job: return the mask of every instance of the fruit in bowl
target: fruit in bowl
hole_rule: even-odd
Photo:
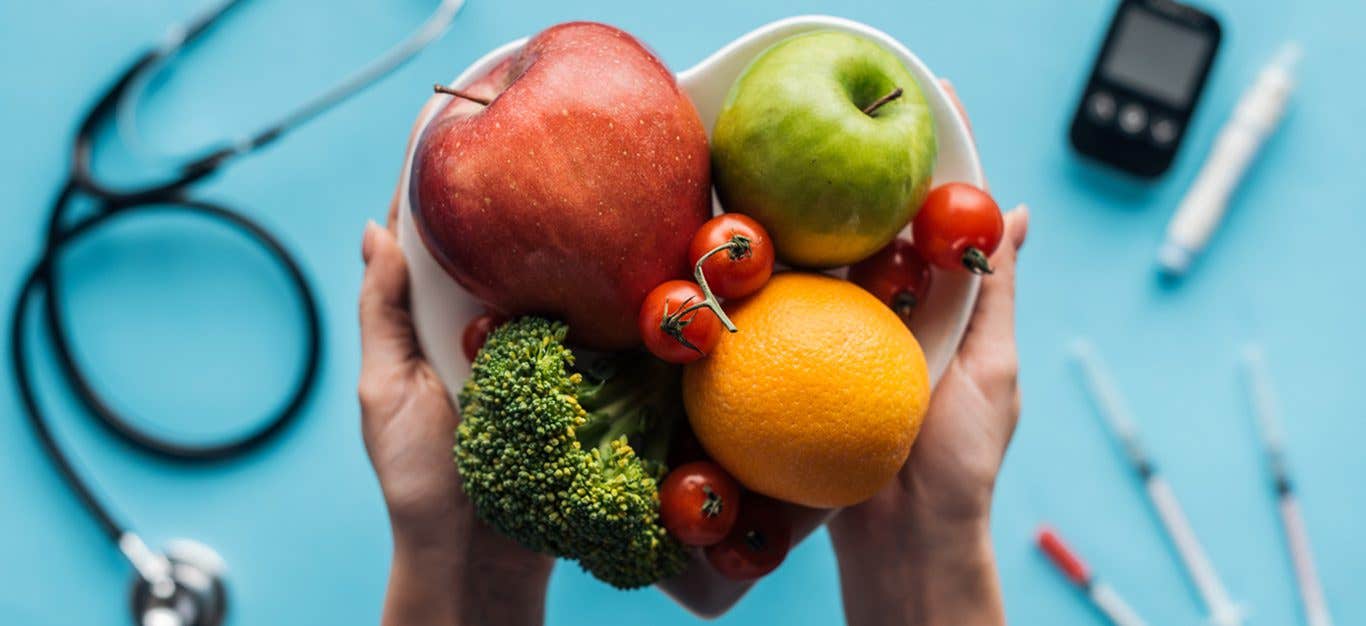
[[[537,509],[541,515],[518,515],[518,511],[496,511],[497,503],[516,503],[506,494],[563,494],[550,485],[553,479],[531,473],[510,475],[484,471],[480,485],[467,484],[472,499],[483,503],[480,515],[488,519],[512,513],[504,518],[511,536],[529,530],[516,524],[540,525],[538,549],[575,559],[607,582],[621,586],[636,586],[656,579],[659,587],[698,615],[720,615],[742,595],[755,578],[779,566],[788,549],[799,543],[834,512],[830,509],[819,509],[767,497],[765,493],[782,493],[786,498],[824,504],[851,501],[872,488],[873,483],[904,456],[903,447],[909,447],[918,420],[919,384],[927,394],[930,383],[941,373],[958,342],[975,293],[976,278],[967,272],[945,273],[936,270],[933,292],[916,304],[916,317],[911,323],[913,335],[901,326],[890,327],[876,324],[882,331],[900,330],[883,338],[904,358],[906,386],[899,386],[882,398],[895,407],[871,423],[879,424],[866,433],[831,422],[825,424],[831,436],[848,438],[826,446],[835,460],[826,465],[831,476],[848,471],[860,473],[859,487],[840,494],[825,484],[819,494],[785,491],[750,477],[736,481],[747,469],[732,461],[727,468],[719,463],[725,444],[708,434],[707,445],[686,446],[692,434],[686,419],[680,419],[686,404],[680,400],[673,404],[673,418],[664,419],[670,403],[656,404],[657,395],[644,390],[668,387],[667,375],[660,384],[634,382],[627,385],[638,389],[623,403],[609,402],[607,408],[594,403],[591,382],[604,379],[594,364],[604,358],[600,352],[578,350],[588,344],[572,322],[568,324],[568,336],[552,340],[542,348],[519,351],[524,357],[509,369],[530,380],[572,382],[553,395],[561,410],[572,399],[582,411],[557,411],[540,417],[556,417],[562,423],[574,422],[573,434],[552,428],[541,430],[515,427],[502,429],[516,445],[490,446],[471,426],[461,438],[463,464],[474,474],[482,459],[500,458],[510,462],[519,450],[529,450],[537,437],[555,443],[564,454],[553,459],[578,459],[562,467],[557,480],[565,479],[565,467],[576,468],[569,474],[581,478],[584,485],[596,485],[598,495],[614,492],[597,488],[612,483],[596,480],[602,470],[619,471],[601,463],[605,460],[626,462],[621,475],[629,477],[619,494],[631,515],[610,517],[603,508],[590,506],[560,510],[553,506]],[[422,215],[422,162],[427,155],[425,134],[421,145],[409,153],[413,164],[400,192],[400,239],[408,258],[412,281],[411,295],[415,323],[423,352],[451,391],[465,390],[466,413],[480,413],[486,429],[492,423],[532,425],[526,417],[527,403],[498,402],[488,394],[506,394],[513,387],[488,377],[489,370],[479,362],[497,349],[478,346],[491,325],[506,319],[504,329],[528,323],[532,313],[565,319],[571,314],[499,304],[454,280],[444,243],[435,242],[423,221],[440,215]],[[729,45],[708,60],[678,75],[677,89],[691,98],[701,116],[702,128],[710,129],[741,71],[773,45],[803,33],[837,31],[868,40],[894,56],[918,86],[937,145],[937,155],[928,157],[936,179],[965,181],[981,185],[981,173],[965,127],[927,69],[892,39],[866,26],[832,18],[808,17],[786,20],[765,26]],[[745,254],[743,244],[713,255],[701,271],[690,272],[689,262],[701,260],[698,252],[712,251],[723,242],[738,243],[737,234],[750,242],[750,252],[761,251],[766,240],[771,252],[784,256],[781,241],[769,241],[766,223],[743,229],[732,223],[719,233],[701,234],[697,227],[709,212],[688,228],[677,228],[673,235],[684,242],[696,238],[692,251],[683,246],[683,258],[668,280],[691,278],[698,290],[690,294],[695,305],[697,296],[717,301],[716,322],[726,310],[740,314],[746,301],[784,292],[782,285],[792,277],[817,278],[813,275],[785,273],[769,278],[773,258],[765,254]],[[489,115],[502,106],[505,115],[518,117],[516,102],[536,102],[514,99],[511,86],[499,95],[507,80],[491,78],[518,75],[520,82],[529,79],[531,72],[517,74],[513,63],[525,58],[527,50],[539,37],[511,43],[487,55],[451,84],[449,90],[477,99],[453,101],[442,97],[440,110],[427,116],[424,122],[427,134],[442,128],[451,133],[457,126],[447,120],[453,116]],[[692,370],[717,366],[706,362],[732,348],[738,348],[750,335],[765,335],[796,348],[801,340],[776,331],[782,326],[745,328],[742,324],[735,335],[721,330],[715,344],[703,356],[690,356]],[[549,251],[570,263],[580,261],[576,254],[598,255],[601,249],[591,246],[570,251],[556,233],[505,240],[518,242],[521,253],[536,252],[543,243],[550,241]],[[681,368],[665,365],[637,350],[618,350],[605,356],[609,362],[649,363],[639,371],[674,371],[673,383],[682,385]],[[567,177],[565,160],[547,159],[540,170],[518,169],[520,178],[499,177],[502,182],[519,186],[538,175],[557,181]],[[612,73],[615,62],[611,55],[580,57],[576,81]],[[620,161],[615,180],[656,177],[653,161]],[[716,467],[701,485],[673,473],[682,471],[698,461]],[[525,209],[519,211],[489,212],[478,217],[491,225],[503,219],[528,220],[535,212]],[[870,305],[883,306],[851,284],[829,277],[824,279],[851,290],[848,297],[835,298],[841,306],[856,293]],[[598,288],[599,277],[582,272],[572,275],[573,288]],[[463,233],[479,250],[504,254],[509,250],[494,248],[482,242],[478,233]],[[673,444],[667,454],[660,454],[660,434],[668,438],[669,423],[674,425]],[[773,300],[793,303],[810,296],[805,288]],[[574,526],[593,529],[588,532],[570,532],[558,524],[571,516],[580,523]],[[833,324],[850,323],[840,315],[858,315],[837,307],[827,321]],[[676,306],[689,298],[676,302],[666,298],[659,320],[678,310]],[[639,308],[627,315],[624,325],[640,327]],[[517,456],[516,462],[552,458],[539,452]],[[573,118],[549,116],[544,118],[547,124],[573,124]],[[640,221],[629,230],[651,231],[657,228],[654,222]],[[918,366],[912,356],[914,342],[924,346],[923,357]],[[462,344],[475,352],[473,380],[470,360],[461,355]],[[476,320],[471,332],[462,337],[461,327],[481,314],[493,314]],[[625,407],[637,406],[641,400],[654,407],[642,412],[620,410]],[[702,285],[704,278],[713,282],[717,293],[707,294]],[[549,148],[573,150],[589,142],[579,137],[582,143]],[[427,189],[438,199],[444,191],[439,185]],[[843,334],[855,342],[862,327]],[[624,256],[618,261],[623,264],[636,263],[636,256]],[[650,255],[657,251],[631,248],[629,252]],[[598,138],[607,143],[625,140],[605,135]],[[501,142],[528,141],[522,137],[507,136]],[[589,324],[610,325],[607,320],[595,317]],[[677,484],[692,485],[690,489],[665,488]],[[868,435],[864,446],[850,445]],[[803,452],[787,449],[788,459]],[[891,309],[876,309],[894,319]],[[626,380],[637,380],[638,373],[628,368],[632,373]],[[524,114],[531,118],[542,114],[534,110]],[[713,314],[698,308],[689,314]],[[899,101],[899,97],[882,103],[884,107]],[[720,486],[734,482],[737,486],[728,490]],[[564,358],[540,359],[550,353]],[[534,545],[537,538],[523,539],[524,543]],[[663,277],[645,290],[666,282]],[[536,62],[544,62],[551,53],[547,52]],[[745,376],[754,374],[732,367]],[[500,345],[490,338],[488,346]],[[679,554],[685,557],[680,570]],[[568,453],[578,443],[578,452]],[[832,379],[845,375],[836,371]],[[491,102],[487,107],[476,100]],[[757,288],[757,294],[745,296]],[[807,319],[816,319],[815,311]]]
[[[821,274],[787,273],[775,276],[760,292],[729,307],[732,320],[743,331],[720,342],[715,353],[688,366],[683,377],[684,400],[691,426],[707,452],[747,488],[784,501],[811,507],[832,508],[853,505],[870,497],[894,475],[906,459],[929,403],[930,382],[923,353],[915,338],[891,309],[855,284]]]
[[[646,293],[664,280],[686,276],[689,237],[711,214],[708,151],[704,129],[695,109],[662,62],[630,35],[607,25],[579,22],[555,26],[537,35],[454,98],[425,130],[415,153],[410,186],[415,225],[433,256],[460,285],[495,311],[510,315],[537,313],[565,319],[579,344],[597,349],[622,349],[640,342],[633,320]]]
[[[795,266],[822,268],[845,266],[867,257],[891,241],[911,218],[928,191],[937,151],[934,121],[918,82],[895,55],[868,38],[837,31],[817,31],[787,38],[760,54],[734,82],[716,121],[712,138],[713,175],[722,207],[754,217],[773,234],[780,260]]]

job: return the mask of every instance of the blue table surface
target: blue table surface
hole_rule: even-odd
[[[1244,342],[1263,341],[1285,410],[1287,439],[1328,598],[1341,624],[1365,624],[1366,542],[1362,541],[1366,385],[1361,384],[1366,312],[1357,246],[1365,231],[1366,91],[1359,80],[1366,4],[1333,1],[1211,1],[1225,26],[1225,42],[1184,150],[1166,178],[1144,185],[1078,162],[1063,139],[1068,119],[1113,3],[1082,0],[1031,2],[750,1],[669,3],[471,0],[449,34],[394,76],[202,187],[201,195],[243,208],[283,238],[321,290],[326,349],[320,386],[301,421],[262,453],[213,467],[181,466],[149,459],[108,438],[79,411],[44,347],[33,351],[44,402],[80,465],[153,543],[188,534],[216,546],[231,564],[234,624],[373,623],[379,615],[389,555],[386,516],[360,440],[354,388],[359,362],[354,303],[361,276],[359,239],[366,218],[383,218],[410,122],[435,80],[446,80],[494,45],[576,17],[612,22],[643,38],[674,68],[685,68],[738,35],[773,19],[804,13],[833,13],[870,23],[901,39],[939,73],[953,78],[972,117],[995,194],[1005,204],[1029,202],[1034,219],[1020,274],[1019,320],[1025,412],[999,483],[992,528],[1010,617],[1017,624],[1097,624],[1101,620],[1035,551],[1030,538],[1040,522],[1054,523],[1153,624],[1198,624],[1204,614],[1139,490],[1078,388],[1064,348],[1074,336],[1090,336],[1112,365],[1154,450],[1232,595],[1248,606],[1253,624],[1298,624],[1299,603],[1236,365]],[[300,358],[301,331],[284,278],[261,253],[213,226],[168,215],[123,223],[70,250],[63,288],[81,359],[116,404],[180,435],[224,432],[272,406]],[[33,258],[48,204],[65,172],[75,121],[115,72],[201,0],[4,2],[0,15],[0,287],[7,303]],[[433,1],[249,2],[147,102],[149,142],[182,147],[264,120],[372,56],[422,19]],[[124,623],[128,569],[42,457],[24,421],[8,365],[0,384],[0,623],[33,625]],[[1165,287],[1154,278],[1154,255],[1169,215],[1239,93],[1282,40],[1302,40],[1307,53],[1290,116],[1255,165],[1209,255],[1183,284]],[[818,534],[719,623],[828,624],[841,616],[833,554]],[[552,579],[550,624],[689,623],[694,619],[656,591],[617,593],[565,565]],[[100,159],[121,176],[135,174],[117,152]]]

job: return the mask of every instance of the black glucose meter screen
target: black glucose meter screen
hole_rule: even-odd
[[[1112,44],[1100,69],[1107,79],[1140,92],[1178,109],[1188,108],[1205,58],[1210,52],[1211,39],[1204,33],[1164,19],[1140,8],[1129,8],[1120,19]]]

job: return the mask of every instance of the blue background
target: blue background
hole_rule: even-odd
[[[256,215],[301,256],[323,299],[327,343],[321,384],[302,421],[263,453],[215,467],[182,467],[147,459],[108,439],[77,410],[42,348],[32,355],[60,436],[115,504],[154,544],[186,534],[216,545],[233,567],[234,623],[373,623],[379,614],[389,553],[386,517],[361,444],[354,390],[358,361],[354,303],[361,274],[359,239],[366,218],[382,218],[400,163],[409,124],[435,81],[447,79],[495,45],[573,17],[610,21],[638,35],[678,69],[762,23],[789,15],[822,11],[864,21],[895,35],[956,84],[975,124],[993,189],[1003,204],[1029,202],[1034,219],[1020,277],[1019,318],[1026,409],[1000,481],[993,524],[1009,615],[1014,623],[1094,624],[1100,619],[1035,553],[1030,536],[1039,522],[1052,521],[1153,624],[1197,624],[1203,613],[1132,479],[1078,389],[1063,346],[1076,335],[1090,335],[1110,362],[1159,458],[1233,596],[1251,606],[1253,624],[1297,624],[1299,604],[1236,368],[1238,350],[1248,340],[1264,341],[1285,410],[1289,446],[1330,602],[1340,623],[1365,623],[1366,541],[1361,540],[1366,455],[1361,454],[1366,301],[1358,268],[1366,195],[1366,94],[1359,80],[1366,4],[1334,1],[1212,1],[1225,26],[1225,42],[1186,146],[1169,175],[1154,184],[1140,184],[1080,163],[1064,143],[1064,129],[1113,5],[1109,2],[780,1],[657,3],[471,0],[448,35],[396,75],[212,181],[200,192]],[[175,433],[221,433],[272,405],[299,359],[301,331],[283,278],[264,256],[229,234],[191,219],[157,218],[125,223],[71,250],[65,289],[81,358],[116,403]],[[175,0],[55,0],[0,4],[0,291],[7,302],[34,255],[47,204],[64,174],[75,120],[117,70],[195,4]],[[263,120],[368,59],[422,19],[434,2],[414,0],[250,2],[146,103],[153,143],[184,147]],[[124,623],[126,568],[33,445],[7,370],[0,389],[0,621],[13,624]],[[1154,277],[1154,253],[1169,215],[1238,94],[1282,39],[1302,39],[1307,53],[1290,116],[1252,171],[1210,253],[1184,284],[1165,288]],[[833,555],[819,534],[720,622],[826,624],[841,617]],[[551,583],[551,624],[688,623],[693,619],[657,592],[617,593],[564,566]],[[101,160],[121,174],[134,174],[117,153]]]

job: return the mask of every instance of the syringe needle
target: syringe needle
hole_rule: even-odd
[[[1270,378],[1262,351],[1256,346],[1248,346],[1243,354],[1247,385],[1253,411],[1264,446],[1279,503],[1279,511],[1297,580],[1306,622],[1310,626],[1331,626],[1332,622],[1315,566],[1305,525],[1283,453],[1283,442],[1274,395],[1271,388]]]
[[[1259,433],[1267,452],[1279,454],[1283,439],[1280,428],[1274,396],[1272,391],[1263,353],[1259,346],[1249,345],[1243,350],[1243,357],[1247,387]]]
[[[1137,428],[1118,390],[1090,343],[1082,338],[1072,344],[1072,356],[1082,375],[1082,380],[1103,420],[1124,446],[1132,464],[1142,479],[1150,503],[1154,508],[1169,539],[1175,548],[1191,580],[1209,611],[1211,623],[1221,626],[1236,626],[1242,623],[1242,611],[1230,598],[1168,483],[1159,475],[1140,442]]]
[[[1145,479],[1152,469],[1148,456],[1139,439],[1137,428],[1116,386],[1101,363],[1093,346],[1086,339],[1076,339],[1072,345],[1072,356],[1082,376],[1082,380],[1098,412],[1107,426],[1124,447],[1129,460]]]

